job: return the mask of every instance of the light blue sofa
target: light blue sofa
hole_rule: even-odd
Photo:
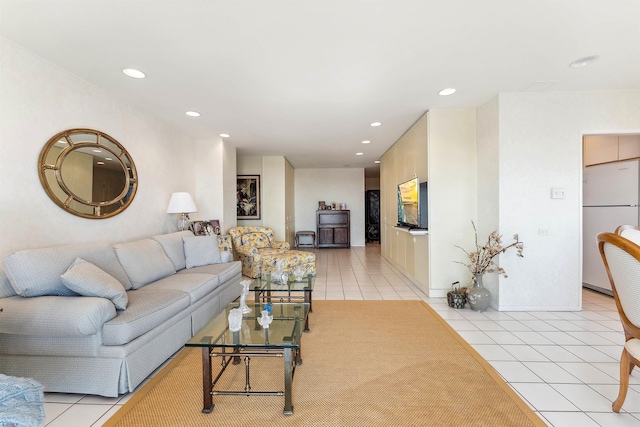
[[[19,251],[6,256],[0,271],[0,348],[0,372],[7,375],[33,378],[44,386],[44,391],[116,396],[131,391],[159,366],[183,346],[186,341],[241,293],[241,262],[232,260],[231,252],[220,251],[215,236],[194,236],[189,230],[126,243],[77,245]]]

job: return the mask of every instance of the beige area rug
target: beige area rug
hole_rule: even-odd
[[[294,415],[283,416],[284,398],[276,396],[213,396],[215,407],[210,414],[202,414],[202,388],[201,353],[199,349],[186,349],[106,423],[110,426],[300,426],[546,426],[537,416],[478,354],[426,304],[419,301],[314,301],[314,311],[310,316],[310,332],[303,335],[303,364],[296,368],[293,384]],[[281,358],[251,358],[251,390],[284,390],[283,363]],[[244,390],[244,364],[229,367],[220,381],[235,390]],[[214,358],[214,368],[219,365],[220,359]]]

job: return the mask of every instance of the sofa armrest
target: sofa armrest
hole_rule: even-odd
[[[104,298],[77,296],[66,297],[62,296],[21,297],[15,296],[2,299],[2,305],[4,310],[0,324],[0,333],[6,334],[56,337],[83,336],[93,335],[101,331],[104,323],[116,317],[116,309],[111,301]]]
[[[290,244],[287,242],[278,242],[274,241],[271,246],[272,248],[277,249],[282,249],[289,250],[290,248]]]

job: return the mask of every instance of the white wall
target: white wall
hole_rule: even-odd
[[[476,226],[478,230],[479,239],[486,239],[491,232],[499,229],[499,178],[500,174],[499,167],[499,121],[498,98],[497,96],[476,110],[477,123],[476,127],[477,147],[477,198],[478,202]],[[483,284],[492,294],[492,306],[498,307],[499,297],[498,277],[494,274],[488,274],[483,277]],[[473,242],[471,242],[465,249],[473,249]]]
[[[176,229],[177,216],[165,214],[171,193],[175,191],[189,191],[196,196],[196,177],[193,167],[195,152],[194,142],[161,122],[143,115],[130,106],[72,74],[45,61],[10,41],[0,37],[0,171],[0,258],[18,249],[97,241],[113,242],[131,240]],[[92,128],[106,132],[126,147],[135,162],[139,176],[139,187],[133,202],[123,213],[111,218],[95,220],[81,218],[65,212],[51,201],[39,183],[37,163],[39,153],[50,137],[62,130],[82,127]]]
[[[228,229],[237,226],[236,207],[237,197],[236,193],[237,179],[237,155],[235,146],[227,142],[223,142],[223,161],[222,165],[223,171],[223,183],[224,187],[223,198],[220,202],[223,204],[223,222],[221,222],[222,231],[225,235]]]
[[[286,241],[287,237],[286,228],[286,186],[285,167],[286,159],[281,156],[264,156],[262,159],[262,169],[263,173],[262,180],[262,219],[264,224],[273,229],[276,240],[281,241]]]
[[[452,109],[450,110],[430,110],[427,115],[428,121],[428,178],[429,252],[429,296],[445,296],[454,282],[458,281],[462,284],[471,277],[466,267],[453,261],[465,261],[464,253],[454,246],[469,247],[473,242],[473,232],[471,220],[475,219],[477,210],[476,167],[476,109]]]
[[[365,196],[364,175],[364,168],[309,168],[307,169],[294,169],[295,181],[295,226],[297,230],[316,230],[316,211],[318,207],[318,201],[342,203],[347,203],[347,207],[350,211],[351,231],[351,246],[365,246],[365,215],[364,200]]]
[[[523,260],[512,253],[501,256],[500,264],[509,274],[508,279],[500,278],[499,306],[500,310],[576,310],[581,308],[582,242],[582,135],[586,133],[630,131],[640,131],[640,91],[611,91],[499,94],[499,231],[507,238],[518,232],[525,247]],[[550,192],[553,187],[563,188],[567,196],[563,199],[550,199]],[[538,236],[538,229],[548,229],[549,236]],[[479,199],[479,206],[486,201]]]
[[[199,139],[195,141],[197,154],[195,159],[196,175],[196,188],[195,201],[199,212],[189,215],[191,219],[207,220],[216,219],[220,221],[222,234],[226,234],[228,229],[236,226],[236,149],[232,144],[220,138],[213,138]]]
[[[263,196],[265,183],[263,171],[262,156],[237,156],[237,175],[260,175],[261,186],[260,189],[260,196],[261,204],[264,200]],[[263,215],[264,205],[262,205],[260,219],[258,220],[237,220],[237,226],[260,226],[266,224],[263,220],[264,216]],[[237,198],[234,202],[234,213],[237,200]],[[235,183],[233,187],[237,187]]]

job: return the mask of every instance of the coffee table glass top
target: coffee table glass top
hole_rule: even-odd
[[[267,291],[283,291],[288,292],[292,291],[307,292],[313,291],[316,275],[306,275],[302,277],[301,281],[297,281],[294,275],[290,273],[286,284],[281,281],[276,281],[271,278],[271,274],[265,274],[266,277],[255,279],[250,286],[250,291],[258,291],[262,292]]]
[[[238,308],[239,303],[231,303],[220,313],[216,316],[186,343],[185,347],[215,347],[226,348],[243,347],[278,348],[299,347],[303,325],[309,312],[309,303],[272,303],[272,309],[273,321],[267,330],[263,329],[257,320],[261,316],[261,312],[264,308],[265,303],[250,301],[246,303],[252,311],[244,315],[241,330],[235,334],[228,329],[228,316],[231,309]]]

